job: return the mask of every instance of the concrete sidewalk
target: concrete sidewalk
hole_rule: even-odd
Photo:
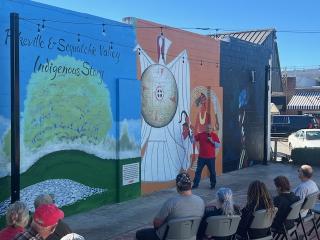
[[[88,240],[101,240],[114,239],[119,240],[134,239],[136,230],[147,226],[151,226],[153,218],[166,199],[177,194],[174,188],[154,193],[140,198],[117,204],[108,205],[83,213],[67,217],[65,220],[73,230],[75,232],[83,236]],[[299,182],[297,171],[298,166],[287,165],[279,163],[273,163],[268,165],[257,165],[249,168],[223,174],[217,178],[217,183],[216,190],[220,187],[228,187],[233,190],[235,203],[243,207],[246,202],[246,193],[250,182],[257,179],[265,182],[273,197],[276,193],[273,180],[277,175],[284,175],[288,177],[292,186],[296,186]],[[213,200],[215,195],[215,191],[209,189],[209,179],[201,180],[200,187],[192,192],[202,197],[207,202]],[[314,175],[313,179],[320,184],[320,168],[314,168]]]

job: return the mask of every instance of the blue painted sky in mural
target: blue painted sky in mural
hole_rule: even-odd
[[[40,4],[33,3],[29,1],[5,1],[1,6],[9,12],[14,11],[18,11],[22,19],[20,22],[20,29],[21,33],[20,40],[21,71],[20,75],[21,87],[21,104],[20,102],[21,113],[24,109],[24,100],[26,96],[26,85],[27,85],[32,73],[39,69],[40,64],[46,64],[48,60],[56,59],[57,55],[68,55],[86,62],[83,68],[84,74],[88,75],[97,74],[96,71],[100,71],[100,75],[111,94],[111,99],[115,99],[117,78],[129,78],[134,79],[136,76],[136,68],[135,61],[136,53],[132,50],[135,46],[135,37],[134,30],[130,27],[108,29],[108,32],[104,35],[102,34],[101,25],[83,25],[71,24],[74,22],[103,22],[107,24],[119,24],[119,23],[96,17],[87,18],[87,15],[79,14],[71,14],[70,11],[59,11],[53,7],[47,8]],[[1,48],[5,56],[1,59],[9,59],[9,31],[7,30],[9,26],[9,18],[2,17],[0,25],[1,29]],[[140,119],[140,112],[133,107],[126,112],[126,116],[120,115],[120,122],[125,118],[130,119]],[[10,81],[3,81],[2,86],[1,93],[8,94]],[[46,71],[51,73],[53,79],[55,76],[54,71],[58,66],[51,65]],[[40,19],[61,20],[72,23],[58,23],[46,21],[44,23]],[[4,117],[9,118],[10,112],[9,108],[2,108],[2,113]],[[4,76],[3,79],[9,79],[9,71],[3,71]],[[115,115],[115,101],[111,101],[113,115]],[[5,69],[9,69],[9,61],[4,61],[3,65],[8,65]],[[3,100],[8,101],[9,97]],[[9,105],[4,102],[3,105]]]
[[[276,28],[279,32],[277,33],[281,65],[290,67],[299,66],[304,66],[308,68],[317,67],[320,65],[320,59],[319,55],[320,51],[320,16],[318,12],[320,8],[320,1],[316,0],[303,1],[299,0],[285,1],[272,0],[262,1],[251,0],[235,1],[219,1],[205,0],[201,1],[169,0],[155,1],[137,0],[133,1],[127,0],[123,1],[79,0],[36,0],[36,1],[77,11],[84,12],[119,21],[124,17],[131,16],[153,21],[171,26],[180,27],[202,27],[219,28],[221,33],[226,30],[233,30],[237,31],[267,28]],[[296,33],[300,31],[315,31],[318,33]],[[201,31],[205,34],[210,33],[214,33],[216,31]],[[294,32],[283,32],[287,30]]]

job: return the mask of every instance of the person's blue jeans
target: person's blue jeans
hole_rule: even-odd
[[[215,164],[215,158],[203,158],[199,157],[197,167],[193,184],[194,187],[198,187],[201,178],[201,174],[204,167],[206,165],[210,173],[210,182],[212,187],[215,187],[216,183],[216,179]]]

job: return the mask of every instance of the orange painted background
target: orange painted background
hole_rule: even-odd
[[[133,19],[136,26],[137,42],[154,62],[158,63],[157,42],[157,38],[161,32],[167,38],[172,42],[167,54],[166,62],[170,62],[180,53],[184,50],[187,51],[190,67],[190,115],[191,124],[195,125],[200,109],[195,103],[196,98],[205,90],[209,95],[214,94],[216,98],[216,104],[211,101],[207,101],[207,111],[210,113],[212,126],[220,129],[215,129],[222,142],[222,124],[223,92],[220,86],[219,74],[220,64],[220,50],[219,41],[210,38],[205,36],[189,32],[168,27],[154,23],[137,19]],[[146,182],[142,181],[142,192],[145,193],[169,187],[174,185],[174,180],[169,181],[150,181]],[[216,169],[217,175],[222,174],[222,154],[223,150],[221,146],[216,156]],[[141,70],[138,53],[137,56],[137,79],[141,79]],[[194,177],[194,169],[189,168],[188,171]],[[220,112],[218,118],[214,117],[216,112]],[[200,114],[200,118],[205,116]],[[207,174],[204,170],[203,175]],[[220,109],[214,109],[218,107]]]

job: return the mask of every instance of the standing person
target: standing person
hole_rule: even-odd
[[[301,182],[294,190],[295,195],[300,197],[301,200],[304,200],[306,197],[307,196],[311,194],[319,191],[319,189],[316,183],[311,179],[313,174],[313,170],[311,166],[309,165],[302,165],[298,170],[298,176],[301,181]]]
[[[30,228],[22,233],[19,234],[13,239],[18,240],[47,240],[50,235],[54,232],[60,219],[61,219],[65,216],[64,215],[63,211],[58,208],[53,204],[44,204],[36,208]]]
[[[27,226],[29,218],[29,211],[24,203],[19,201],[16,201],[16,202],[10,205],[9,206],[7,210],[6,217],[7,227],[4,229],[0,231],[0,239],[3,240],[10,240],[14,238],[17,234],[23,232],[25,227]]]
[[[199,183],[201,178],[201,174],[203,169],[205,165],[207,166],[210,173],[210,179],[211,189],[214,189],[216,184],[215,160],[215,148],[219,148],[220,146],[220,141],[218,136],[212,131],[213,129],[211,125],[212,124],[207,124],[206,127],[206,131],[204,132],[199,133],[195,135],[194,139],[199,142],[200,149],[199,150],[198,162],[192,189],[198,188]]]
[[[158,240],[163,239],[166,229],[166,225],[170,220],[179,218],[190,217],[202,217],[204,212],[204,201],[198,196],[192,194],[191,185],[191,179],[187,173],[184,172],[177,175],[176,180],[176,186],[178,195],[167,200],[164,204],[159,212],[154,219],[153,224],[154,228],[143,229],[136,232],[136,240]]]
[[[291,229],[294,225],[294,220],[287,221],[286,219],[288,215],[291,210],[290,206],[294,203],[300,200],[301,199],[292,192],[290,192],[290,184],[288,179],[284,176],[279,176],[274,179],[274,183],[276,187],[278,194],[273,200],[274,204],[274,206],[278,208],[278,211],[273,221],[272,226],[276,231],[281,231],[283,228],[283,223],[285,223],[286,230],[287,229]]]

